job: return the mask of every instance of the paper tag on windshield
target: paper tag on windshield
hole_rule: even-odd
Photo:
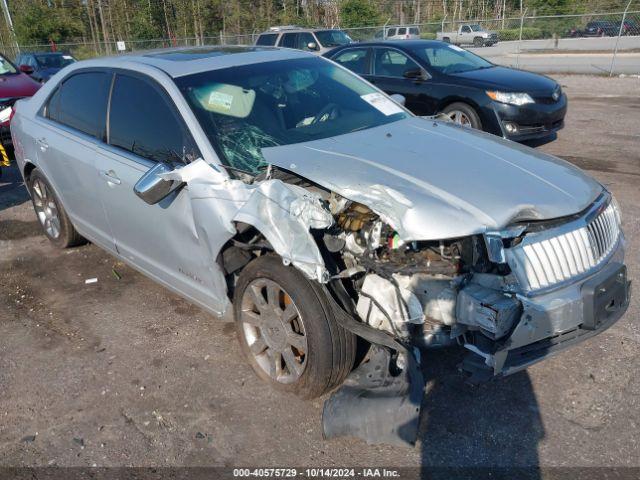
[[[9,120],[11,116],[12,107],[8,107],[0,111],[0,123],[3,123]]]
[[[233,96],[222,92],[216,91],[212,91],[209,96],[208,102],[210,105],[219,107],[227,110],[231,110],[233,100]]]
[[[450,48],[457,51],[461,51],[461,52],[465,50],[460,47],[456,45],[449,45],[449,49]]]
[[[74,59],[73,58],[72,56],[68,55],[63,55],[63,59],[70,60]]]
[[[405,112],[402,108],[392,100],[380,93],[375,92],[370,94],[362,95],[361,98],[385,115],[388,116]]]

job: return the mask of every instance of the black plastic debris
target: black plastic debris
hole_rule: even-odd
[[[421,404],[424,388],[424,380],[417,362],[411,353],[408,354],[409,359],[403,371],[397,373],[389,348],[372,345],[368,360],[362,364],[349,375],[342,386],[325,402],[323,412],[323,430],[325,438],[344,436],[353,436],[361,438],[370,444],[383,443],[406,446],[413,446],[417,439]]]
[[[24,436],[21,440],[22,443],[31,443],[35,441],[36,437],[36,435],[26,435],[28,436]]]

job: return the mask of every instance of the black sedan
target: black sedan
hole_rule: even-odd
[[[324,55],[359,74],[388,94],[402,94],[406,100],[406,107],[416,114],[425,116],[444,112],[455,122],[492,133],[516,141],[550,138],[563,127],[567,106],[567,99],[558,83],[545,76],[495,65],[480,57],[457,46],[439,41],[407,40],[400,42],[376,42],[352,44],[332,50]]]

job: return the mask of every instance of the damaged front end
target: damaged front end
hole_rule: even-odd
[[[220,276],[227,275],[226,282],[232,289],[235,275],[253,258],[271,250],[285,262],[300,270],[324,292],[338,324],[370,344],[368,354],[324,404],[323,429],[326,438],[352,434],[372,443],[413,444],[417,438],[421,404],[425,383],[421,368],[421,350],[456,345],[469,351],[461,366],[473,383],[516,372],[615,323],[628,307],[629,287],[623,262],[624,243],[617,206],[606,191],[586,210],[573,216],[552,221],[522,222],[497,232],[486,232],[439,240],[416,240],[407,237],[412,225],[403,225],[414,207],[411,199],[390,188],[376,184],[365,189],[336,192],[273,165],[249,181],[234,180],[199,161],[163,177],[188,184],[199,237],[214,257],[222,258]],[[207,231],[207,216],[215,214],[226,229],[225,235]]]

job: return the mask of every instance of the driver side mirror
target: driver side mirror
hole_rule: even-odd
[[[166,180],[159,175],[173,171],[173,167],[161,162],[155,165],[150,169],[138,180],[134,186],[134,193],[144,201],[151,205],[156,204],[184,185],[184,182],[172,180]]]
[[[33,73],[34,71],[33,67],[30,66],[25,64],[23,64],[18,67],[21,72],[29,75]]]
[[[318,46],[316,42],[310,42],[307,44],[307,48],[310,50],[317,50],[318,48]]]
[[[403,77],[408,79],[419,80],[426,80],[427,78],[423,70],[419,68],[410,68],[412,69],[405,70],[403,74]]]

